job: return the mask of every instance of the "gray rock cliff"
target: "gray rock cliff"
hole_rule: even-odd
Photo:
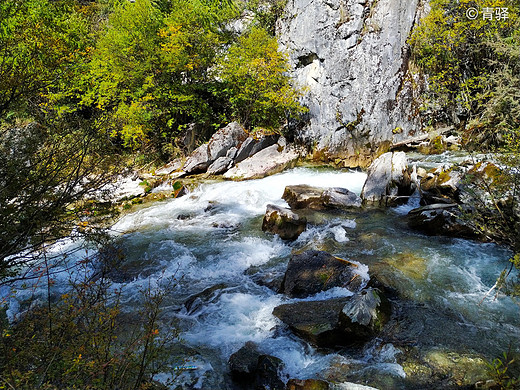
[[[329,157],[339,157],[343,158],[373,151],[385,141],[400,142],[415,135],[420,129],[418,110],[414,103],[412,84],[413,78],[408,69],[409,49],[406,42],[414,25],[424,13],[419,0],[289,0],[283,17],[279,19],[277,27],[280,45],[288,53],[294,70],[293,75],[298,85],[308,89],[303,101],[309,108],[309,122],[297,136],[300,140]]]

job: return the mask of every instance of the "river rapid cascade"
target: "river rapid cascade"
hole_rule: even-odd
[[[498,356],[512,345],[517,349],[520,341],[519,308],[506,296],[483,298],[506,266],[509,251],[496,245],[455,238],[426,236],[407,227],[406,214],[417,205],[418,199],[412,196],[407,204],[386,208],[355,208],[347,210],[311,211],[306,212],[308,228],[293,242],[262,231],[262,220],[268,204],[287,207],[282,195],[286,186],[304,184],[320,187],[344,187],[359,195],[366,179],[365,172],[299,167],[262,179],[238,182],[228,181],[205,182],[183,197],[155,203],[123,217],[111,229],[126,254],[122,268],[114,272],[114,289],[124,285],[124,307],[129,310],[138,303],[138,291],[141,286],[159,286],[172,275],[176,281],[173,290],[166,298],[165,317],[180,329],[180,339],[171,346],[171,364],[190,367],[176,378],[177,389],[233,389],[242,387],[233,382],[227,360],[248,342],[253,342],[261,353],[282,359],[280,380],[316,378],[328,381],[334,389],[357,388],[352,383],[384,389],[443,388],[460,385],[472,385],[487,378],[485,361]],[[392,309],[390,320],[379,334],[365,342],[337,348],[318,347],[301,339],[272,313],[275,308],[283,304],[351,296],[352,292],[342,287],[335,287],[304,298],[291,298],[277,291],[277,283],[283,278],[291,254],[300,253],[310,249],[324,251],[353,263],[362,288],[377,283],[386,286]],[[11,298],[10,313],[16,312],[16,298]],[[166,373],[157,380],[167,380]]]

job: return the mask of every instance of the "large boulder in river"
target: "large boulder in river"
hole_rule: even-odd
[[[237,164],[224,174],[224,178],[235,180],[242,180],[257,179],[278,173],[288,168],[294,167],[300,155],[294,150],[287,148],[282,148],[279,144],[275,144],[260,151],[252,156]]]
[[[463,207],[467,212],[471,211],[468,207],[464,207],[454,203],[450,204],[439,203],[420,207],[410,211],[408,215],[408,226],[415,229],[422,231],[427,234],[434,235],[443,235],[456,237],[473,238],[481,238],[479,234],[472,228],[468,219],[463,217]]]
[[[351,191],[345,188],[335,187],[324,190],[321,197],[324,205],[328,208],[344,208],[361,207],[361,199],[358,195]]]
[[[328,188],[314,187],[309,185],[301,184],[299,185],[294,185],[286,186],[282,197],[289,205],[292,209],[303,209],[308,208],[310,209],[321,210],[329,208],[342,208],[361,207],[361,198],[354,193],[345,188],[336,187]]]
[[[404,198],[406,201],[408,196],[412,194],[414,190],[408,168],[407,158],[405,152],[388,152],[377,158],[369,167],[367,179],[360,194],[364,204],[385,205],[393,205]]]
[[[208,143],[208,154],[211,161],[215,161],[220,157],[226,156],[228,150],[241,144],[248,136],[243,127],[238,122],[232,122],[225,127],[217,131],[210,139]]]
[[[464,175],[463,172],[453,167],[446,169],[442,167],[430,170],[420,181],[421,197],[421,204],[426,205],[438,203],[455,203],[459,202],[460,198],[461,181]]]
[[[305,217],[300,217],[289,209],[269,204],[267,206],[266,213],[263,220],[262,226],[262,230],[270,232],[274,234],[278,234],[282,239],[293,240],[295,239],[306,229],[307,221]]]
[[[322,195],[325,189],[320,187],[315,187],[308,185],[302,184],[300,185],[292,185],[286,186],[282,197],[289,205],[293,209],[305,209],[303,208],[317,209],[319,210],[324,208],[322,199]]]
[[[369,338],[375,336],[389,319],[391,312],[390,303],[380,291],[375,289],[368,289],[349,297],[315,301],[304,301],[281,305],[274,309],[273,314],[286,324],[296,334],[308,341],[320,347],[329,347],[350,345],[364,342]]]
[[[303,253],[291,256],[280,291],[290,297],[303,298],[334,287],[346,287],[354,291],[358,289],[362,282],[362,278],[355,272],[357,265],[341,259],[323,251],[310,250]]]

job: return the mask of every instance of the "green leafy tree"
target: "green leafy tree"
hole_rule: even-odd
[[[76,67],[85,48],[85,38],[88,31],[88,27],[84,18],[77,10],[76,1],[22,0],[0,1],[0,117],[15,111],[23,113],[29,103],[35,104],[41,102],[40,95],[46,93],[63,79],[72,77]]]
[[[247,33],[242,36],[231,46],[226,54],[219,63],[218,75],[224,84],[224,92],[228,100],[233,117],[249,128],[260,127],[275,129],[283,125],[288,117],[297,115],[305,111],[298,101],[302,93],[291,86],[289,74],[289,66],[286,55],[278,50],[277,40],[269,35],[266,30],[259,27],[252,27]]]
[[[503,142],[514,133],[518,133],[520,123],[518,117],[520,97],[518,91],[520,80],[518,56],[519,32],[518,4],[507,0],[484,1],[471,1],[433,0],[431,4],[431,11],[420,23],[413,33],[410,41],[414,63],[428,76],[429,90],[424,97],[425,108],[435,111],[435,120],[450,123],[456,112],[463,118],[465,141],[473,145],[493,147]],[[471,7],[481,12],[476,19],[469,18],[467,12]],[[507,18],[497,18],[495,9],[507,9]],[[484,19],[483,13],[487,9],[492,9],[492,19]]]

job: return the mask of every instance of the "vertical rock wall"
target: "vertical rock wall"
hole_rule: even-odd
[[[355,160],[368,155],[385,141],[398,142],[414,136],[420,129],[418,109],[413,96],[412,77],[408,69],[409,50],[406,42],[413,27],[421,15],[419,0],[289,0],[284,15],[278,22],[279,41],[283,49],[288,52],[294,71],[294,77],[299,85],[308,88],[304,102],[309,108],[309,123],[298,134],[299,139],[327,157],[355,158],[352,165],[360,165]]]

